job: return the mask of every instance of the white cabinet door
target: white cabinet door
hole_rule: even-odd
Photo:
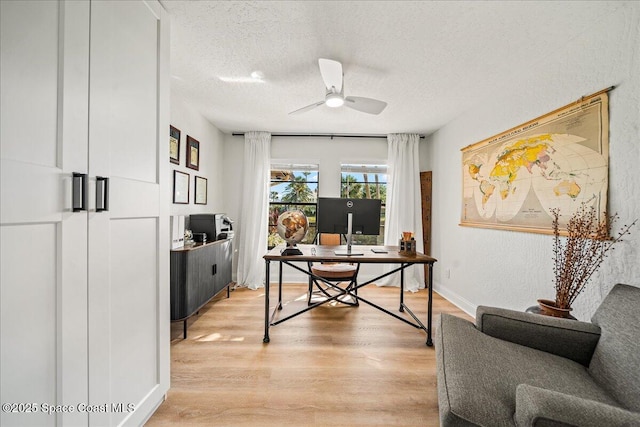
[[[87,377],[87,213],[72,211],[71,188],[72,172],[87,173],[88,74],[89,66],[89,4],[84,2],[59,3],[55,1],[1,2],[0,3],[1,28],[0,89],[1,94],[0,119],[0,195],[0,292],[0,354],[1,402],[16,405],[4,408],[0,415],[0,426],[87,425],[88,415],[77,411],[46,414],[51,405],[66,405],[75,409],[77,404],[88,400]]]
[[[141,1],[93,1],[91,10],[89,166],[90,176],[109,177],[108,211],[89,213],[89,396],[91,405],[112,405],[107,411],[90,413],[90,425],[140,425],[162,400],[169,386],[169,290],[168,158],[168,21],[166,13],[158,4]]]

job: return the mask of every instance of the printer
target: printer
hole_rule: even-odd
[[[226,214],[222,214],[222,220],[221,218],[222,223],[218,237],[219,239],[222,238],[232,239],[234,235],[233,228],[233,220],[230,219]]]
[[[213,241],[223,239],[233,238],[233,221],[224,213],[215,213],[213,214],[192,214],[189,218],[189,227],[195,235],[197,233],[205,233],[207,241]]]

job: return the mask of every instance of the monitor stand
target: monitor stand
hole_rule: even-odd
[[[355,256],[364,255],[364,253],[359,251],[339,250],[337,250],[333,253],[337,256]]]
[[[356,251],[352,251],[352,218],[353,214],[348,212],[347,242],[347,250],[337,250],[333,252],[337,256],[353,256],[364,255],[363,252]]]

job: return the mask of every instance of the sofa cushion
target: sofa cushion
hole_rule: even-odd
[[[567,358],[588,366],[598,343],[600,335],[600,328],[596,325],[590,323],[499,308],[494,307],[478,306],[476,313],[476,328],[486,334],[501,339]]]
[[[489,336],[477,330],[471,322],[444,313],[438,318],[436,333],[437,374],[441,424],[445,426],[459,425],[514,426],[516,389],[519,384],[527,384],[612,405],[619,406],[592,378],[584,366],[565,358]]]
[[[588,370],[598,383],[628,409],[640,412],[640,288],[627,285],[617,284],[603,301],[592,318],[592,322],[601,327],[601,338],[596,348]]]

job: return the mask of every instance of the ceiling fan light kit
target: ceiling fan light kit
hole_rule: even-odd
[[[258,70],[254,70],[250,75],[252,79],[256,80],[263,81],[265,77],[263,72]]]
[[[326,96],[325,100],[325,104],[329,107],[336,108],[341,106],[344,105],[344,99],[340,94],[336,93],[328,93]]]
[[[342,64],[337,61],[328,59],[320,58],[318,62],[322,78],[326,88],[325,101],[320,101],[293,111],[288,114],[297,114],[309,111],[323,104],[329,107],[334,108],[340,107],[344,105],[352,109],[369,114],[379,115],[386,107],[388,103],[371,98],[350,96],[345,98],[344,93]]]

